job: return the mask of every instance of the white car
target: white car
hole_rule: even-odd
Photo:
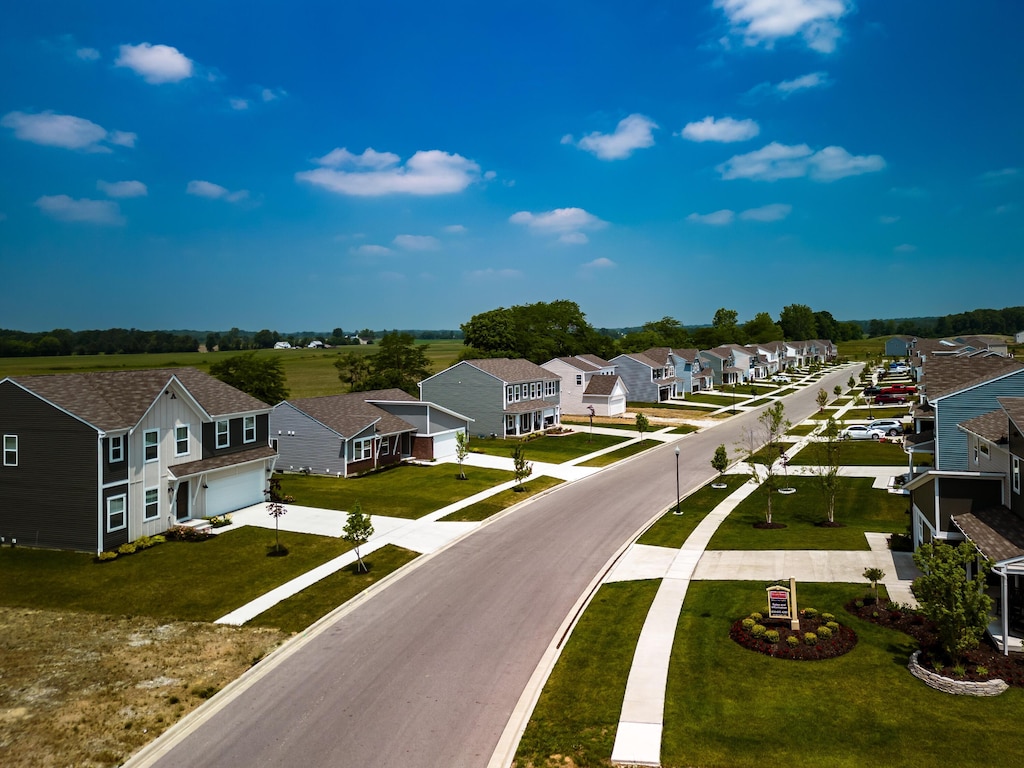
[[[904,429],[901,421],[894,419],[878,419],[871,422],[867,425],[868,429],[877,429],[882,430],[887,436],[894,436],[903,434]]]
[[[771,377],[771,381],[775,383],[790,383],[791,380],[789,376],[784,374],[776,374]]]
[[[873,428],[867,425],[852,425],[843,429],[839,435],[839,439],[860,440],[880,440],[886,433],[883,429],[877,428]]]

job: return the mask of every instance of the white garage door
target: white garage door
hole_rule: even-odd
[[[264,470],[259,464],[255,469],[247,472],[209,480],[206,495],[206,516],[220,515],[264,501]]]
[[[434,459],[439,460],[455,456],[457,443],[456,442],[456,432],[434,435]]]

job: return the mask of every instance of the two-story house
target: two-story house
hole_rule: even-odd
[[[31,546],[101,552],[145,536],[159,534],[182,520],[218,515],[264,501],[267,483],[277,457],[268,443],[269,406],[195,368],[9,377],[0,382],[0,426],[4,451],[0,474],[0,536]]]
[[[421,400],[436,403],[473,420],[473,433],[506,437],[515,437],[557,426],[560,422],[560,377],[544,368],[524,359],[494,358],[461,361],[419,383]]]
[[[626,353],[616,356],[611,360],[630,393],[631,400],[638,402],[666,402],[674,395],[676,384],[674,370],[667,359],[652,359],[644,353]]]
[[[560,377],[560,404],[562,414],[579,415],[589,415],[593,407],[593,415],[606,416],[618,416],[625,413],[628,390],[615,371],[615,365],[597,358],[586,359],[582,356],[554,358],[542,364],[543,368]]]
[[[708,350],[701,350],[699,354],[701,361],[712,374],[714,385],[718,387],[737,384],[743,381],[744,371],[737,366],[734,352],[730,346],[721,346]]]

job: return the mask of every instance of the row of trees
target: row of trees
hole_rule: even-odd
[[[41,333],[32,333],[13,330],[0,330],[0,357],[22,357],[74,355],[157,353],[168,352],[195,352],[199,343],[193,335],[168,331],[146,331],[135,329],[114,328],[105,330],[72,331],[67,329],[57,329]]]
[[[393,332],[383,336],[379,343],[377,352],[371,355],[353,352],[342,352],[334,363],[341,381],[348,386],[350,392],[397,388],[418,396],[418,382],[430,376],[430,364],[427,354],[430,345],[416,345],[413,336],[407,333]]]

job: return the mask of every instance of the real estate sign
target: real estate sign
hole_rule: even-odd
[[[791,619],[790,604],[790,590],[780,585],[773,585],[767,589],[768,599],[769,618],[776,619]]]

